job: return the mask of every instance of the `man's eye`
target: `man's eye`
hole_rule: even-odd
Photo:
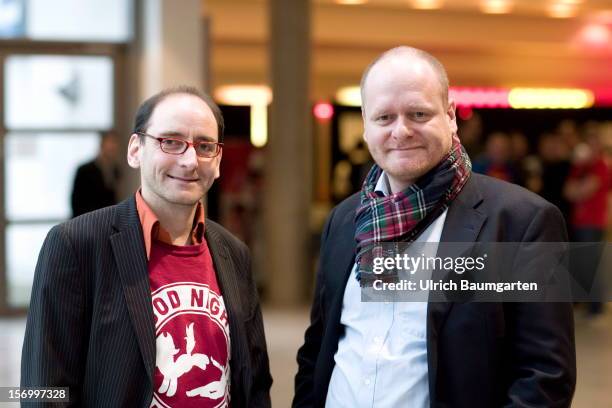
[[[391,116],[387,114],[383,114],[385,115],[379,115],[376,119],[376,121],[381,122],[386,122],[390,120]]]
[[[171,139],[167,139],[163,141],[163,144],[167,147],[177,147],[182,145],[183,143],[182,141]]]
[[[198,147],[199,150],[203,152],[211,152],[215,151],[216,147],[214,144],[210,143],[200,143]]]
[[[427,118],[428,116],[426,112],[420,111],[416,111],[413,113],[413,117],[417,120],[422,120]]]
[[[169,153],[179,153],[183,152],[186,148],[186,145],[184,141],[172,139],[166,139],[162,141],[162,150]]]

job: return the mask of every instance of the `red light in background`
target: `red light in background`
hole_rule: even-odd
[[[473,88],[451,87],[449,92],[451,97],[455,102],[458,107],[492,108],[505,108],[509,107],[508,98],[509,90],[498,88]]]
[[[323,121],[328,121],[333,117],[334,111],[333,107],[330,103],[326,102],[319,102],[314,105],[313,109],[313,113],[316,119]]]
[[[460,106],[457,110],[458,115],[460,119],[465,120],[463,121],[468,120],[473,116],[473,112],[472,108],[463,106]]]
[[[594,105],[602,107],[603,106],[612,106],[612,88],[601,88],[603,89],[598,89],[594,90]]]

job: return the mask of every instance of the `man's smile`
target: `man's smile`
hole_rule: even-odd
[[[195,182],[199,181],[199,178],[187,177],[183,177],[170,175],[168,174],[167,176],[172,179],[173,179],[184,182]]]
[[[423,146],[415,146],[411,147],[407,147],[395,148],[391,148],[387,149],[390,151],[403,152],[408,152],[417,150],[422,149],[425,147]]]

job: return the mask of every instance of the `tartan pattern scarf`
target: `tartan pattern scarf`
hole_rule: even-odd
[[[356,211],[355,220],[356,226],[355,239],[357,243],[356,255],[357,271],[356,279],[360,282],[362,273],[370,273],[372,265],[371,254],[375,244],[383,242],[412,242],[440,215],[445,211],[467,182],[471,173],[471,161],[455,133],[449,154],[435,167],[403,191],[385,196],[374,190],[383,170],[377,165],[373,165],[365,179],[360,195],[360,205]],[[362,259],[365,253],[370,254]]]

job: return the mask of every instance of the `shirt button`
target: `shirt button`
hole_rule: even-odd
[[[364,381],[365,385],[370,385],[370,379],[367,379],[367,377]]]
[[[374,336],[374,341],[376,344],[380,344],[382,342],[382,338],[378,336],[376,336],[375,338]]]
[[[392,302],[385,301],[384,304],[387,305],[388,305]]]

